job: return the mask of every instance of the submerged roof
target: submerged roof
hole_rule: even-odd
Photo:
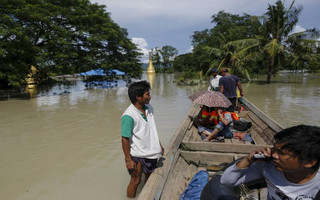
[[[97,75],[104,76],[109,75],[105,73],[103,69],[99,68],[97,69],[90,70],[86,72],[79,73],[79,75],[84,76],[92,76]],[[114,69],[115,70],[110,70],[109,72],[110,74],[121,75],[125,75],[125,72],[124,72]]]

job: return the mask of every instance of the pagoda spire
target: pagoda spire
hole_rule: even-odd
[[[152,59],[152,55],[150,51],[149,54],[149,63],[146,73],[149,74],[155,74],[156,73],[155,69],[153,65]]]

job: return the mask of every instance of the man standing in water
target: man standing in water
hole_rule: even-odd
[[[227,107],[227,111],[232,112],[234,112],[237,102],[237,94],[236,90],[238,86],[240,93],[241,96],[243,96],[242,86],[241,85],[240,80],[237,76],[229,74],[229,72],[227,68],[221,68],[220,73],[222,76],[219,81],[220,91],[222,93],[229,99],[232,104],[228,109]]]
[[[125,158],[126,166],[131,177],[130,183],[127,188],[127,196],[133,199],[136,195],[136,191],[141,181],[142,173],[145,173],[145,183],[150,175],[155,169],[159,158],[163,155],[164,149],[160,143],[154,119],[154,113],[153,108],[149,103],[151,99],[150,90],[150,84],[146,81],[138,81],[140,82],[135,82],[129,85],[128,90],[129,98],[132,104],[126,109],[121,118],[121,124],[122,146]]]

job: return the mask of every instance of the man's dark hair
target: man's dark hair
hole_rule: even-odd
[[[320,127],[304,125],[297,125],[299,126],[294,126],[283,130],[274,135],[274,140],[275,138],[276,143],[287,143],[280,149],[286,149],[295,154],[293,155],[298,157],[301,162],[305,161],[310,162],[317,159],[317,163],[313,167],[316,171],[319,167],[320,163]]]
[[[226,68],[224,67],[220,69],[220,73],[225,72],[223,73],[228,73],[230,71]]]
[[[128,88],[128,95],[131,102],[133,104],[137,101],[136,97],[138,96],[142,97],[145,92],[150,90],[150,85],[147,81],[143,80],[145,81],[140,81],[131,83]]]

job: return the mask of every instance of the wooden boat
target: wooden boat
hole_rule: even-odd
[[[200,105],[193,105],[189,111],[181,126],[176,132],[167,149],[167,152],[160,161],[159,166],[152,174],[143,188],[137,200],[160,200],[177,200],[183,192],[192,178],[198,171],[205,170],[209,171],[209,175],[214,175],[215,172],[220,170],[225,165],[259,148],[272,145],[272,138],[275,133],[283,129],[283,127],[269,117],[254,105],[244,98],[239,98],[244,110],[239,112],[239,116],[251,122],[252,126],[250,133],[255,143],[245,142],[235,139],[225,139],[224,143],[212,142],[202,142],[201,138],[196,128],[193,124],[194,117],[200,112]]]

